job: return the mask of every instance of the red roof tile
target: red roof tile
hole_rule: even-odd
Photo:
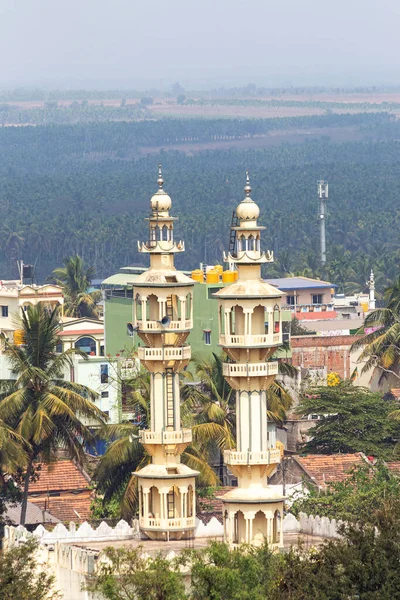
[[[394,475],[399,475],[400,477],[400,461],[394,461],[390,462],[387,462],[385,463],[387,467]]]
[[[349,471],[354,467],[359,465],[366,464],[360,452],[352,454],[318,455],[299,456],[293,457],[306,472],[321,488],[327,484],[342,481],[349,476]]]
[[[90,507],[92,500],[91,495],[87,492],[83,492],[82,495],[75,496],[55,497],[37,497],[29,498],[30,502],[38,506],[43,510],[45,509],[62,522],[76,521],[74,522],[89,520],[91,516]]]
[[[72,460],[59,460],[49,466],[44,464],[41,465],[41,469],[38,473],[38,480],[29,484],[29,494],[36,493],[46,493],[50,491],[60,491],[83,490],[89,489],[89,479],[85,477]]]

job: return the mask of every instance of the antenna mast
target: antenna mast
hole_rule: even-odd
[[[322,180],[317,182],[318,187],[319,209],[320,231],[320,253],[321,251],[320,260],[322,265],[326,265],[326,246],[325,223],[325,210],[326,206],[325,203],[328,198],[328,183]]]

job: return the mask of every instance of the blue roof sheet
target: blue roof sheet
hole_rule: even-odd
[[[334,288],[337,286],[329,282],[314,279],[302,277],[287,277],[288,278],[265,279],[266,282],[277,287],[283,291],[288,290],[299,289],[314,289],[318,288],[321,289]]]

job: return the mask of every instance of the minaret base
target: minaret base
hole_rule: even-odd
[[[236,488],[220,498],[223,503],[224,537],[224,541],[232,546],[242,544],[261,545],[266,541],[269,547],[276,550],[283,549],[283,508],[285,497],[274,495],[272,489],[260,486],[247,489]]]
[[[148,465],[135,474],[138,480],[139,506],[139,527],[142,534],[150,539],[165,541],[191,538],[194,534],[195,524],[195,478],[199,473],[180,463],[173,465],[158,465],[152,464]]]

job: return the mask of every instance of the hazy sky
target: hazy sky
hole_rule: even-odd
[[[252,82],[268,85],[287,84],[337,83],[342,84],[400,83],[400,0],[141,0],[0,0],[0,86],[37,85],[52,87],[111,87],[142,88],[146,86],[169,87],[171,82],[178,81],[185,86],[230,85]]]

